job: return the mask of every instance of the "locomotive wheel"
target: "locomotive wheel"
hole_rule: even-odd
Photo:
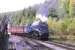
[[[39,39],[39,32],[37,31],[33,31],[32,36],[33,39]]]
[[[48,33],[44,33],[44,34],[40,36],[40,40],[47,41],[48,41],[49,34]]]

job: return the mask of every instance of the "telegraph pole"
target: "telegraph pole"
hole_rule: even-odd
[[[7,30],[8,18],[7,16],[4,16],[1,22],[0,27],[0,50],[8,50],[8,35]]]

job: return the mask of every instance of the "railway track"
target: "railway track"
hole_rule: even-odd
[[[14,42],[15,44],[18,44],[16,46],[18,46],[18,47],[16,47],[17,49],[15,49],[15,50],[75,50],[75,48],[72,46],[65,47],[66,45],[58,44],[58,43],[50,42],[50,41],[39,41],[40,40],[30,39],[30,38],[22,37],[18,40],[18,42],[16,42],[16,43]],[[18,37],[16,39],[18,39]],[[13,48],[12,50],[14,50]],[[14,47],[15,48],[15,47]]]
[[[69,46],[70,47],[74,47],[75,49],[75,45],[69,44],[69,43],[57,42],[53,42],[56,43]]]
[[[75,50],[75,45],[74,45],[63,43],[59,42],[61,43],[57,42],[53,42],[47,41],[45,42],[47,43],[59,46],[65,48],[66,48],[70,50]]]
[[[66,48],[66,45],[63,45],[63,46],[49,41],[47,42],[37,41],[37,40],[35,41],[47,47],[52,49],[53,50],[75,50],[75,47],[67,46]]]
[[[39,43],[35,42],[33,40],[25,37],[20,38],[20,39],[18,37],[16,37],[16,40],[19,39],[18,41],[15,41],[14,39],[13,41],[15,41],[15,42],[13,42],[14,44],[13,46],[15,46],[15,47],[12,48],[12,47],[10,47],[11,49],[8,50],[50,50],[50,48],[48,48],[43,45],[41,45]],[[15,46],[15,44],[18,44]],[[16,46],[18,46],[17,48]],[[12,40],[11,41],[12,42]],[[14,37],[15,38],[15,37]],[[15,49],[16,48],[16,49]]]

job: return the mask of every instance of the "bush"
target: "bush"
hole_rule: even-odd
[[[60,36],[60,39],[65,39],[66,40],[68,36],[73,35],[71,36],[75,36],[75,17],[71,18],[73,17],[68,18],[70,17],[64,17],[63,19],[59,19],[57,22],[56,20],[51,18],[52,17],[49,17],[48,21],[49,31],[51,29],[55,32],[54,35],[55,36]]]

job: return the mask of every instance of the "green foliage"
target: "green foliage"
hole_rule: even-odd
[[[49,29],[55,30],[54,31],[54,33],[55,31],[54,36],[57,36],[55,35],[60,36],[60,39],[68,39],[68,36],[73,35],[71,36],[75,36],[75,16],[74,18],[70,17],[72,18],[66,17],[64,17],[64,18],[57,21],[55,19],[49,18],[48,23]]]
[[[70,24],[71,25],[68,25],[67,31],[71,34],[75,35],[75,18],[72,18],[72,20]]]
[[[34,18],[36,11],[36,10],[30,7],[29,8],[19,11],[17,11],[13,13],[12,14],[12,18],[11,22],[12,20],[12,25],[24,25],[30,23],[32,23],[35,17]],[[8,13],[7,12],[7,14],[8,14]]]

